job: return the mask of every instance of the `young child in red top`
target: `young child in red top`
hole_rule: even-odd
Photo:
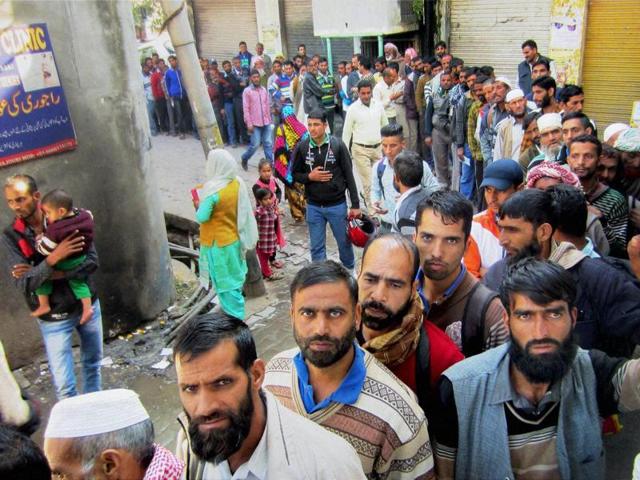
[[[40,254],[47,256],[55,249],[60,242],[76,231],[84,240],[84,246],[82,251],[78,254],[59,262],[55,266],[56,270],[69,271],[79,267],[86,259],[86,254],[92,243],[93,239],[94,223],[92,214],[87,210],[73,208],[73,201],[70,195],[62,190],[56,189],[44,196],[41,202],[41,207],[45,215],[47,223],[45,232],[37,239],[36,248]],[[76,279],[67,279],[69,285],[75,296],[82,303],[82,313],[79,324],[85,324],[91,317],[93,313],[91,293],[88,285],[85,281]],[[36,317],[49,313],[51,309],[49,299],[53,286],[51,281],[45,281],[36,291],[40,306],[30,314]]]
[[[261,188],[257,190],[255,194],[259,204],[255,213],[257,222],[259,237],[256,249],[262,272],[264,278],[268,280],[277,280],[283,278],[282,272],[274,272],[271,270],[270,259],[275,253],[278,245],[278,240],[276,232],[276,228],[279,218],[274,194],[271,190]]]
[[[277,243],[280,248],[284,247],[285,241],[280,220],[283,212],[279,207],[279,203],[281,198],[281,190],[273,175],[273,169],[271,163],[266,159],[261,159],[258,165],[259,177],[251,189],[256,197],[257,206],[260,206],[257,196],[258,189],[266,189],[270,191],[275,195],[273,201],[277,215],[276,230]],[[279,269],[284,267],[283,261],[276,260],[275,250],[269,259],[270,266]]]

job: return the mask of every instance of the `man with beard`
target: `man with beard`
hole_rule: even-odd
[[[6,202],[15,215],[13,222],[4,229],[0,242],[3,252],[5,275],[10,275],[16,288],[24,297],[28,307],[34,311],[37,307],[36,289],[45,281],[52,280],[53,290],[50,296],[51,312],[43,315],[37,319],[43,338],[44,344],[58,399],[77,395],[76,378],[74,371],[74,362],[71,339],[75,329],[80,339],[80,349],[83,374],[83,393],[101,390],[101,370],[103,334],[100,303],[96,295],[92,274],[98,269],[98,257],[94,246],[89,247],[86,260],[73,271],[63,272],[55,269],[56,264],[83,251],[84,237],[72,233],[65,239],[45,258],[36,249],[36,238],[45,231],[45,216],[40,206],[41,194],[33,177],[23,174],[10,176],[4,183],[4,194]],[[69,286],[69,279],[77,279],[89,282],[93,300],[93,315],[88,322],[80,325],[81,303],[75,297]]]
[[[558,113],[562,110],[556,99],[556,94],[557,88],[555,80],[550,76],[542,76],[533,81],[532,86],[532,98],[543,114],[552,113]]]
[[[561,153],[563,145],[562,140],[562,118],[559,113],[542,114],[536,121],[540,138],[540,147],[541,153],[532,159],[526,170],[530,170],[543,161],[552,162],[556,162]]]
[[[467,270],[462,261],[469,239],[472,226],[473,205],[458,192],[446,191],[437,191],[418,205],[416,216],[416,234],[414,239],[420,254],[421,267],[417,276],[417,290],[422,300],[426,318],[445,331],[465,356],[475,355],[487,349],[495,347],[507,341],[508,333],[502,320],[503,309],[496,295],[483,286]]]
[[[583,348],[600,348],[609,354],[630,356],[635,345],[640,344],[640,289],[632,277],[601,259],[591,259],[569,242],[556,243],[552,238],[557,226],[557,211],[550,192],[537,189],[526,189],[511,196],[500,208],[498,215],[499,239],[508,256],[494,264],[487,272],[482,281],[488,287],[497,292],[509,264],[525,257],[535,257],[556,262],[570,273],[578,287],[577,305],[579,314],[577,318],[576,330],[578,344]]]
[[[505,102],[510,115],[496,126],[496,138],[493,153],[493,159],[511,159],[517,162],[520,154],[520,148],[524,134],[523,124],[524,118],[527,113],[527,106],[524,94],[521,89],[514,89],[507,94]]]
[[[267,366],[264,384],[285,406],[344,438],[352,444],[358,453],[367,478],[408,479],[433,479],[433,461],[425,417],[412,392],[372,356],[355,343],[356,333],[360,328],[361,308],[357,305],[358,285],[350,272],[334,261],[315,262],[303,268],[297,273],[290,287],[293,331],[298,348],[277,354]]]
[[[183,326],[174,346],[174,355],[180,399],[184,409],[178,420],[182,428],[178,433],[177,446],[178,455],[185,463],[185,480],[196,480],[228,478],[275,479],[306,478],[319,480],[327,478],[365,478],[357,455],[346,441],[283,407],[272,394],[261,389],[265,373],[265,364],[257,355],[254,341],[247,325],[241,321],[221,313],[196,316]]]
[[[480,279],[492,265],[504,257],[505,251],[499,243],[499,228],[496,221],[496,216],[502,204],[512,195],[523,188],[523,175],[522,170],[516,163],[509,159],[503,159],[495,161],[488,166],[484,173],[484,178],[480,186],[488,209],[476,214],[473,218],[470,237],[464,257],[464,263],[470,273]]]
[[[528,258],[510,267],[500,287],[500,295],[511,334],[511,342],[455,365],[445,372],[439,388],[440,411],[433,426],[437,436],[436,455],[438,478],[559,478],[600,479],[606,477],[600,418],[618,411],[640,410],[640,359],[627,361],[619,358],[612,358],[597,350],[587,351],[577,348],[574,337],[577,313],[576,287],[572,276],[555,263]]]
[[[629,211],[627,203],[623,195],[610,187],[600,182],[597,174],[599,157],[602,152],[602,146],[599,140],[591,135],[582,135],[573,138],[569,146],[570,150],[567,160],[571,171],[579,178],[586,197],[590,205],[589,209],[601,222],[610,247],[610,256],[626,258],[627,228],[629,217]]]
[[[358,295],[362,321],[358,336],[359,343],[416,393],[420,405],[428,417],[437,381],[444,370],[464,358],[448,336],[431,322],[423,320],[422,302],[416,291],[415,277],[419,267],[419,254],[414,242],[401,235],[387,232],[369,241],[364,250],[358,281]]]

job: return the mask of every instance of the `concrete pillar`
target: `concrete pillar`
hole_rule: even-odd
[[[46,23],[52,40],[59,76],[65,92],[78,143],[77,150],[1,168],[1,178],[17,173],[28,173],[37,179],[41,191],[46,192],[54,188],[64,188],[73,196],[75,204],[93,211],[96,225],[95,243],[100,259],[100,268],[96,276],[99,297],[102,302],[105,338],[155,316],[171,304],[174,292],[165,225],[158,191],[150,163],[150,142],[148,122],[130,2],[81,1],[69,0],[56,2],[53,8],[49,0],[13,3],[16,24]],[[13,287],[0,252],[0,335],[14,368],[27,363],[37,354],[41,340],[36,321],[30,317],[24,299]],[[0,209],[0,226],[6,227],[14,217],[3,200]]]
[[[356,53],[361,53],[361,37],[356,37],[358,36],[354,37],[353,38],[353,52]]]
[[[378,52],[378,56],[383,57],[384,57],[384,46],[383,37],[382,35],[378,35],[377,38]]]
[[[287,55],[283,27],[281,20],[280,0],[255,0],[258,35],[259,41],[264,44],[265,52],[273,58],[276,53],[283,53],[287,59]]]
[[[333,61],[331,44],[331,40],[330,38],[326,38],[327,57],[329,70],[333,75]]]

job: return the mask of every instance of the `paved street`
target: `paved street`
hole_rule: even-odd
[[[159,318],[126,337],[116,338],[106,343],[104,355],[113,363],[103,368],[104,388],[124,387],[133,389],[139,393],[154,422],[158,442],[173,449],[177,426],[175,418],[180,408],[173,365],[161,370],[151,367],[164,358],[161,354],[166,342],[163,334],[171,323]],[[267,292],[265,296],[247,301],[247,320],[255,337],[259,356],[267,360],[280,351],[294,346],[289,319],[289,282],[297,270],[309,260],[307,231],[305,226],[292,226],[287,206],[284,205],[286,216],[284,222],[288,244],[281,256],[285,263],[285,279],[266,283]],[[189,137],[185,140],[161,135],[152,138],[151,161],[152,173],[158,186],[165,211],[193,219],[194,213],[190,198],[189,190],[196,184],[204,181],[204,158],[199,140]],[[605,439],[607,450],[607,480],[619,480],[630,478],[632,459],[640,449],[640,417],[636,414],[623,417],[624,428],[622,433]],[[18,374],[19,383],[28,387],[27,391],[42,402],[44,419],[54,402],[53,391],[45,359],[41,357],[31,366],[23,368]],[[258,176],[256,165],[261,156],[259,151],[251,161],[248,173],[240,171],[249,188]],[[336,249],[332,237],[328,235],[330,257],[336,258]],[[238,160],[244,148],[228,149]],[[35,437],[38,441],[42,440],[42,427]]]

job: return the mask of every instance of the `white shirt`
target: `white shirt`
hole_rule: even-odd
[[[209,478],[217,480],[266,480],[268,463],[266,442],[266,431],[267,425],[266,425],[259,443],[248,461],[238,467],[236,471],[232,474],[229,467],[227,459],[216,466],[212,463],[207,463],[203,473],[203,478]]]
[[[352,104],[347,112],[343,130],[342,139],[345,145],[349,146],[353,137],[353,142],[365,145],[373,145],[381,143],[381,139],[380,128],[388,124],[388,119],[381,104],[374,99],[372,99],[369,106],[364,106],[360,100],[358,100]]]
[[[393,169],[389,164],[388,157],[384,157],[375,163],[372,168],[371,185],[371,203],[380,202],[383,209],[387,210],[387,213],[381,216],[382,220],[389,224],[393,224],[395,212],[396,204],[401,194],[393,187]],[[440,186],[427,163],[423,161],[423,175],[421,183],[423,189],[429,193],[438,190]],[[381,161],[385,166],[382,176],[381,183],[378,174],[378,167]]]

